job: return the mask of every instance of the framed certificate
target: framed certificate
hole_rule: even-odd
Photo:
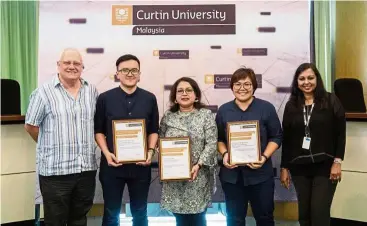
[[[147,155],[147,148],[145,124],[145,119],[136,119],[132,120],[112,120],[113,128],[113,137],[114,153],[116,157],[120,163],[132,163],[137,162],[146,161]]]
[[[241,121],[237,122],[231,122],[227,123],[227,133],[229,160],[230,164],[234,164],[241,165],[255,162],[260,161],[260,149],[261,147],[260,142],[259,121]]]
[[[191,179],[191,171],[192,167],[191,162],[190,137],[179,137],[175,138],[161,138],[159,142],[159,163],[160,181],[176,181],[187,180]]]

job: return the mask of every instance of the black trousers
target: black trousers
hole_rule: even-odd
[[[242,177],[240,177],[236,184],[222,182],[222,187],[224,192],[226,204],[227,218],[227,226],[246,226],[246,219],[248,204],[250,202],[253,214],[256,221],[256,226],[274,226],[275,224],[273,215],[274,207],[274,189],[275,185],[273,177],[261,183],[254,185],[244,186],[243,183]]]
[[[95,192],[96,178],[96,171],[87,171],[81,173],[58,176],[43,176],[39,175],[39,180],[40,188],[43,200],[44,210],[44,222],[46,226],[87,226],[87,220],[86,216],[92,206]]]
[[[122,201],[123,193],[125,185],[126,184],[128,188],[129,194],[131,211],[133,220],[133,226],[148,226],[147,209],[147,201],[150,183],[150,178],[145,179],[127,178],[115,176],[115,174],[109,174],[108,171],[104,172],[101,171],[99,176],[102,187],[103,192],[104,204],[104,212],[102,224],[104,226],[120,226],[120,217]]]
[[[205,226],[207,225],[206,220],[206,211],[204,211],[204,212],[196,214],[181,214],[173,213],[176,219],[176,226]]]
[[[333,183],[328,177],[324,176],[291,176],[297,193],[299,213],[299,220],[300,226],[330,226],[330,211],[332,202],[337,185],[337,183]]]

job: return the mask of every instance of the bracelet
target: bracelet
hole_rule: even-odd
[[[263,154],[260,156],[263,156],[266,160],[267,162],[268,158],[266,155]]]
[[[194,165],[200,166],[199,167],[200,170],[202,167],[202,163],[199,163],[199,159]]]
[[[224,158],[224,155],[228,153],[228,151],[226,151],[222,154],[222,158]]]
[[[148,152],[151,151],[152,151],[154,155],[155,152],[155,149],[153,148],[148,148]]]
[[[340,159],[334,159],[334,161],[332,162],[339,164],[343,163],[342,162],[342,160]]]

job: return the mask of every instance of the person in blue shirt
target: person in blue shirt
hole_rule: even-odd
[[[135,55],[128,54],[122,56],[116,61],[117,75],[120,81],[120,86],[105,92],[101,94],[97,100],[95,118],[95,137],[98,145],[103,153],[101,157],[99,177],[103,192],[104,205],[103,226],[118,226],[120,217],[123,192],[126,184],[129,191],[131,209],[133,220],[133,226],[148,226],[147,211],[147,201],[149,188],[151,180],[151,160],[154,153],[158,138],[159,116],[157,101],[155,95],[136,86],[140,79],[140,61]],[[148,155],[147,160],[143,162],[128,164],[123,164],[119,163],[114,154],[112,120],[144,119],[146,124]]]
[[[275,226],[273,214],[274,208],[274,189],[275,185],[271,157],[274,152],[281,146],[282,136],[282,131],[280,122],[276,111],[273,105],[267,101],[257,98],[253,95],[257,88],[257,83],[255,74],[253,70],[249,68],[240,68],[233,73],[231,80],[230,87],[236,99],[222,105],[218,110],[216,117],[216,121],[218,129],[218,151],[222,154],[223,160],[223,165],[220,170],[219,177],[221,182],[225,197],[227,216],[227,226],[241,226],[246,225],[246,215],[248,206],[248,202],[250,202],[254,216],[258,226]],[[248,164],[244,166],[233,165],[229,164],[227,137],[227,122],[245,121],[258,119],[259,123],[261,150],[261,161]]]

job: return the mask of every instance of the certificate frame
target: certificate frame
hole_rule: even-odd
[[[231,141],[234,140],[231,135],[231,131],[230,129],[232,125],[244,125],[255,124],[256,126],[256,135],[257,149],[256,148],[257,161],[260,161],[261,159],[261,147],[260,136],[259,121],[257,120],[250,120],[246,121],[243,121],[227,122],[227,146],[229,158],[229,163],[235,165],[245,165],[247,164],[257,162],[255,161],[237,161],[234,159],[233,158],[231,147]]]
[[[112,120],[113,144],[114,153],[117,159],[119,159],[117,148],[117,137],[118,135],[116,133],[116,124],[121,123],[141,123],[142,125],[142,134],[143,144],[144,158],[140,159],[124,160],[120,160],[117,162],[122,163],[130,163],[145,162],[147,158],[147,145],[146,128],[145,119],[127,119],[123,120]]]
[[[192,165],[191,158],[192,160],[191,153],[191,144],[190,137],[184,136],[186,137],[168,137],[160,138],[159,141],[159,172],[160,180],[161,182],[168,181],[186,181],[192,179],[191,175]],[[187,141],[188,159],[187,158],[189,169],[189,176],[187,177],[163,178],[163,172],[164,164],[162,160],[162,154],[164,153],[164,149],[162,149],[162,146],[163,142],[168,141]]]

